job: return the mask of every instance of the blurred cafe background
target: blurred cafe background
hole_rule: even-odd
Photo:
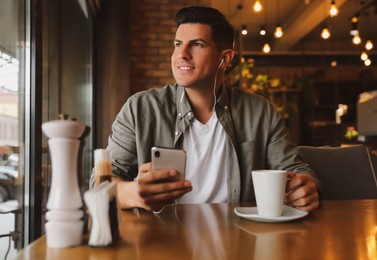
[[[87,190],[90,171],[93,166],[93,149],[106,147],[113,120],[127,98],[136,92],[174,82],[170,67],[170,56],[173,50],[176,11],[187,5],[204,5],[216,7],[225,14],[237,31],[235,44],[236,56],[226,75],[227,84],[265,96],[272,102],[285,120],[296,145],[319,146],[340,146],[364,143],[376,156],[377,132],[377,0],[119,0],[0,0],[0,258],[14,256],[19,250],[44,234],[44,217],[51,180],[51,165],[46,138],[42,133],[41,126],[43,122],[57,119],[59,114],[63,113],[82,122],[91,128],[81,155],[83,164],[78,178],[82,192]]]

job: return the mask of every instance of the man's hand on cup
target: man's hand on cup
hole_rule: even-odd
[[[311,211],[315,209],[319,206],[319,197],[317,185],[311,176],[307,174],[296,174],[292,172],[288,172],[288,179],[287,186],[286,190],[285,203],[294,207],[298,209],[307,211]]]

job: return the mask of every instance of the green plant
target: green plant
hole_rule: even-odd
[[[270,93],[270,89],[282,87],[281,84],[281,80],[278,78],[273,78],[266,74],[260,74],[254,73],[254,69],[255,65],[254,60],[250,58],[246,59],[242,57],[240,60],[237,56],[233,62],[230,66],[226,73],[226,77],[227,83],[231,86],[236,87],[240,87],[246,91],[260,95],[265,97],[269,99],[279,113],[284,119],[288,119],[291,115],[297,113],[298,109],[296,105],[290,102],[285,102],[281,104],[277,104],[271,97]]]
[[[241,87],[247,91],[255,93],[263,96],[268,98],[269,96],[268,88],[270,84],[270,80],[268,75],[259,74],[255,75],[253,72],[254,65],[254,60],[250,58],[246,59],[242,57],[240,59],[236,57],[230,67],[226,73],[226,80],[230,86]]]

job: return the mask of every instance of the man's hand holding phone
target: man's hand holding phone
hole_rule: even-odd
[[[140,198],[142,207],[148,210],[158,211],[162,209],[164,206],[174,204],[176,200],[186,193],[192,190],[191,182],[184,179],[185,165],[186,157],[184,151],[180,150],[165,148],[154,148],[152,150],[152,163],[144,164],[140,166],[137,180],[137,192]]]

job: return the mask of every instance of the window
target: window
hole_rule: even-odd
[[[30,85],[26,73],[31,66],[26,60],[29,53],[27,33],[30,28],[27,22],[29,16],[23,1],[11,0],[0,0],[0,116],[0,258],[9,258],[13,257],[22,245],[24,234],[23,230],[29,228],[24,225],[24,181],[25,141],[25,128],[26,122],[25,113],[25,103],[28,98],[26,94]]]
[[[46,205],[52,176],[47,141],[41,130],[41,123],[59,118],[59,113],[64,113],[82,122],[93,129],[93,95],[92,72],[92,31],[91,18],[86,15],[77,0],[61,1],[57,0],[41,1],[9,0],[0,0],[0,259],[14,257],[19,249],[36,239],[44,232],[44,216],[47,210]],[[78,170],[81,191],[88,189],[88,182],[92,165],[93,140],[92,135],[85,137],[85,144],[82,154],[83,167]],[[39,14],[32,18],[31,14]]]

